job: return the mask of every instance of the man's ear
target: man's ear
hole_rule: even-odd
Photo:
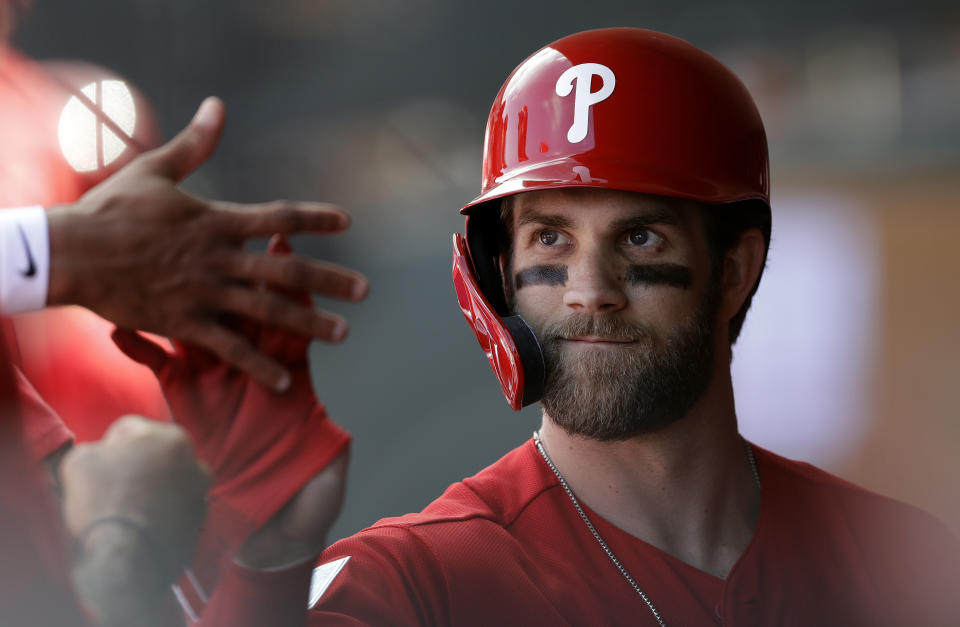
[[[753,228],[743,232],[734,246],[725,252],[723,258],[721,300],[721,316],[724,321],[728,321],[736,315],[752,292],[759,279],[765,263],[766,251],[766,242],[760,230]]]

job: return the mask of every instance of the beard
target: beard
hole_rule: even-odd
[[[695,314],[663,340],[659,339],[647,325],[623,320],[608,314],[593,315],[575,314],[561,321],[547,325],[537,333],[543,346],[547,374],[542,402],[543,408],[555,422],[568,433],[602,441],[622,440],[660,430],[682,418],[704,393],[711,380],[714,355],[714,326],[717,310],[717,294],[710,291]],[[635,340],[621,348],[573,351],[563,338],[589,335]]]

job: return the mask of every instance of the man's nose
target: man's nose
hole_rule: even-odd
[[[624,289],[623,273],[617,261],[600,249],[584,250],[577,259],[568,265],[568,281],[563,303],[567,306],[583,313],[611,313],[623,309],[627,304],[627,295]]]

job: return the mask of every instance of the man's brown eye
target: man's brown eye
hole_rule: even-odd
[[[541,231],[539,235],[539,239],[541,243],[545,245],[550,246],[556,243],[558,239],[558,234],[554,231]]]
[[[649,229],[641,229],[629,231],[627,239],[630,246],[645,247],[655,247],[661,244],[663,240],[661,236]]]

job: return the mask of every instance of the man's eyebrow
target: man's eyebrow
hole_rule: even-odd
[[[651,207],[630,216],[617,220],[611,224],[611,230],[616,231],[622,231],[659,224],[670,225],[678,225],[681,221],[678,213],[667,208],[659,207]]]
[[[535,211],[528,211],[518,215],[518,228],[528,224],[536,224],[549,227],[558,228],[572,228],[574,221],[566,217],[553,214],[548,214]]]

